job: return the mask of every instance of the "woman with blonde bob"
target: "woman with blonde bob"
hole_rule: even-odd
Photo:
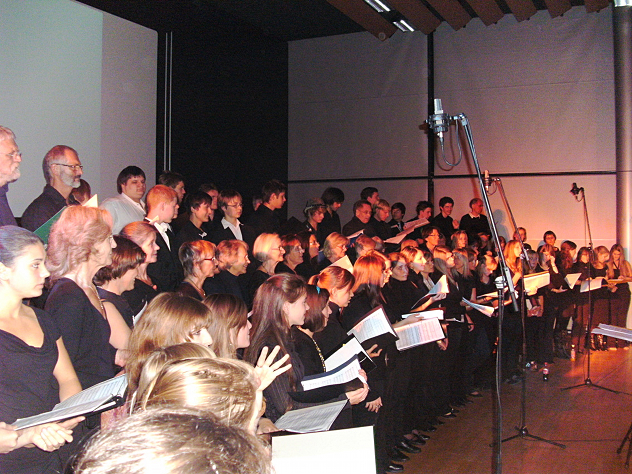
[[[338,233],[333,232],[326,238],[322,248],[323,253],[326,258],[318,267],[319,271],[323,269],[346,255],[347,247],[350,242],[348,238]]]
[[[120,324],[114,324],[113,316],[106,313],[93,281],[95,275],[99,269],[112,263],[112,250],[116,245],[111,234],[111,218],[108,212],[97,208],[78,206],[70,206],[63,211],[59,219],[52,227],[49,239],[47,267],[51,273],[50,281],[53,286],[46,302],[45,309],[57,323],[81,385],[85,389],[115,376],[113,352],[110,344],[114,345],[115,349],[122,350],[127,348],[127,339],[112,331],[114,327],[127,327],[119,314]]]
[[[227,294],[216,294],[207,296],[203,302],[210,310],[211,316],[209,328],[209,332],[213,335],[213,342],[211,346],[213,350],[219,357],[236,358],[236,350],[247,348],[250,344],[250,330],[253,326],[248,319],[248,311],[244,302],[240,299],[233,295]]]
[[[204,240],[199,240],[182,243],[178,253],[184,272],[185,277],[178,289],[178,293],[201,301],[206,295],[203,289],[203,286],[206,279],[214,276],[216,269],[215,244]]]
[[[128,345],[129,355],[126,367],[130,394],[136,390],[143,365],[149,356],[154,350],[185,342],[196,342],[208,346],[213,343],[208,329],[211,319],[210,310],[202,303],[191,298],[173,293],[162,293],[152,300],[132,332]]]
[[[275,274],[275,269],[279,263],[283,262],[285,251],[280,238],[277,234],[271,233],[263,233],[258,236],[254,242],[253,251],[255,257],[261,264],[250,277],[249,284],[249,295],[250,301],[252,301],[256,291],[263,282]]]

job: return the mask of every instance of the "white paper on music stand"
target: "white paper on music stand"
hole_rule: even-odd
[[[373,426],[364,427],[305,434],[272,437],[272,463],[276,474],[321,474],[326,473],[337,474],[341,473],[366,474],[375,474],[376,470],[373,434]]]
[[[566,275],[565,279],[569,287],[572,289],[581,276],[581,273],[572,273],[574,274],[570,274]]]
[[[444,313],[442,309],[434,309],[430,310],[405,314],[402,315],[402,320],[406,320],[410,318],[422,320],[423,319],[437,319],[442,320],[444,319],[443,315]],[[398,324],[396,323],[394,327]]]
[[[107,408],[116,404],[115,397],[123,397],[125,391],[127,386],[127,379],[125,375],[121,375],[105,381],[76,394],[55,406],[51,411],[26,418],[19,419],[12,423],[17,429],[21,429],[46,423],[59,421],[90,413]]]
[[[403,225],[405,230],[410,229],[414,229],[429,224],[429,220],[422,218],[407,222]]]
[[[489,317],[490,317],[494,314],[495,308],[488,306],[482,305],[475,303],[472,302],[462,297],[462,301],[474,309],[475,309]]]
[[[306,408],[288,411],[275,422],[275,426],[281,430],[290,431],[298,433],[308,433],[329,430],[333,423],[347,403],[347,399],[330,403],[318,405]]]
[[[592,330],[592,334],[599,334],[623,340],[632,342],[632,330],[625,328],[617,326],[608,325],[600,323],[597,328]]]
[[[304,391],[312,390],[318,388],[333,385],[344,384],[358,378],[364,383],[367,383],[363,376],[359,374],[361,367],[356,354],[353,354],[351,358],[341,365],[330,371],[325,372],[316,376],[311,376],[302,380],[301,385]]]
[[[353,273],[353,266],[348,256],[346,255],[344,256],[333,263],[329,266],[335,266],[340,267],[347,270],[351,273]]]
[[[604,279],[603,277],[596,277],[596,278],[585,280],[582,282],[580,292],[586,292],[596,290],[601,288],[603,283]]]
[[[400,326],[395,329],[399,338],[396,342],[397,350],[402,351],[414,347],[443,339],[445,336],[438,319],[432,318],[433,319],[420,320],[413,323]]]
[[[368,359],[369,356],[359,342],[355,336],[334,353],[325,359],[325,364],[326,372],[333,370],[347,362],[354,356],[363,353]]]
[[[372,311],[372,314],[366,317],[356,324],[347,334],[354,334],[360,343],[383,334],[389,333],[395,336],[396,335],[382,307],[381,306]]]

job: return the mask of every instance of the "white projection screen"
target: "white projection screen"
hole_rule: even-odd
[[[434,34],[434,63],[435,97],[441,98],[447,114],[465,113],[470,120],[481,167],[493,174],[510,174],[502,179],[509,203],[519,225],[529,229],[528,242],[538,245],[545,230],[554,229],[559,240],[572,239],[580,246],[585,244],[582,207],[569,192],[573,181],[585,188],[594,244],[611,246],[615,238],[615,176],[611,174],[580,174],[615,171],[614,92],[611,9],[588,14],[583,7],[574,7],[559,18],[551,19],[547,11],[540,11],[528,21],[518,23],[511,14],[487,28],[476,18],[458,32],[443,23]],[[290,189],[289,215],[300,216],[305,200],[330,185],[342,188],[347,200],[340,212],[343,225],[351,216],[351,207],[363,186],[374,185],[390,203],[401,201],[408,207],[406,218],[413,217],[415,202],[427,197],[426,180],[414,178],[427,175],[427,135],[417,127],[427,118],[427,76],[425,36],[418,32],[411,34],[398,33],[383,43],[366,33],[290,42],[289,103],[289,171]],[[435,164],[435,205],[444,194],[455,198],[454,218],[469,212],[468,201],[479,194],[478,184],[466,176],[475,172],[468,153],[457,167],[444,166],[439,152]],[[490,197],[501,235],[510,236],[511,223],[498,192]],[[449,160],[459,158],[454,127],[448,135],[446,155]]]
[[[129,165],[137,165],[146,172],[148,183],[155,183],[156,165],[156,118],[157,32],[71,0],[3,0],[0,4],[2,23],[0,30],[0,64],[3,71],[0,75],[0,123],[14,130],[22,153],[21,178],[10,186],[9,199],[14,215],[20,216],[28,204],[41,193],[45,183],[41,165],[45,153],[56,144],[69,145],[76,149],[84,167],[84,177],[101,200],[116,195],[116,177],[121,169]]]

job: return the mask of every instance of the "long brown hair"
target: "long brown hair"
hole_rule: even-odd
[[[242,327],[246,326],[248,313],[247,307],[241,299],[231,294],[214,294],[206,297],[203,302],[210,310],[211,315],[210,324],[208,328],[213,340],[211,347],[219,357],[236,358],[236,348],[231,340],[231,330],[236,334]]]

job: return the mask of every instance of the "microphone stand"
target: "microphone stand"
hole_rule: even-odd
[[[443,143],[443,132],[447,130],[451,121],[462,126],[465,133],[476,171],[482,198],[484,203],[493,240],[496,248],[501,249],[497,228],[491,211],[491,207],[484,183],[475,149],[471,128],[466,115],[462,113],[451,117],[443,112],[440,99],[435,99],[435,113],[426,121],[433,132],[439,135],[441,143]],[[496,410],[495,437],[492,444],[494,453],[495,465],[495,474],[502,474],[502,409],[500,397],[500,376],[499,371],[500,365],[498,361],[501,357],[501,347],[499,343],[497,350],[496,379],[496,391],[495,406]],[[507,288],[511,297],[514,311],[518,312],[518,305],[512,278],[503,253],[499,251],[499,265],[502,281],[497,282],[499,295],[503,295],[503,288]],[[498,334],[499,341],[502,341],[502,333],[503,311],[500,310],[503,302],[504,295],[499,301]]]
[[[608,391],[613,393],[618,394],[619,392],[609,388],[593,383],[590,377],[591,361],[591,348],[590,339],[593,316],[592,298],[591,296],[590,283],[592,279],[591,274],[591,269],[594,259],[592,238],[588,215],[584,188],[578,188],[574,182],[571,192],[577,200],[583,202],[584,225],[588,232],[589,242],[588,248],[589,250],[589,262],[588,281],[589,285],[588,292],[588,319],[585,337],[585,346],[587,349],[587,374],[585,380],[579,384],[567,387],[561,388],[561,390],[568,390],[581,387],[588,386]],[[577,199],[577,197],[581,192],[581,198]]]
[[[521,404],[520,425],[515,427],[518,433],[502,440],[503,443],[518,438],[526,438],[551,444],[564,449],[567,446],[529,433],[526,422],[526,380],[527,382],[525,362],[527,353],[526,332],[526,296],[525,291],[524,278],[522,278],[520,287],[523,297],[520,306],[522,329],[522,360],[520,368],[522,374],[521,389]],[[521,237],[518,231],[518,227],[506,197],[505,191],[500,178],[492,178],[491,182],[496,182],[502,199],[511,219],[515,233],[521,249],[521,257],[528,267],[528,256]]]

